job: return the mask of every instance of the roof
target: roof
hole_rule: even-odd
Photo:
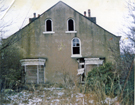
[[[55,7],[55,6],[60,4],[61,3],[67,6],[79,14],[93,23],[104,30],[116,37],[120,38],[122,36],[117,36],[113,34],[107,30],[95,23],[97,22],[94,21],[95,17],[93,17],[90,19],[79,12],[65,3],[62,1],[60,1],[54,5],[50,8],[41,14],[37,19],[42,15],[51,9]]]
[[[94,17],[91,18],[91,19],[85,16],[74,9],[65,3],[61,1],[60,1],[54,5],[40,15],[34,19],[24,27],[22,29],[26,27],[33,22],[39,18],[41,17],[39,16],[41,16],[51,9],[55,7],[55,6],[60,4],[61,3],[67,6],[79,14],[93,23],[104,30],[113,35],[117,37],[121,37],[122,36],[117,36],[113,34],[107,30],[97,24],[96,23],[94,19],[96,18]],[[20,28],[19,32],[21,30]],[[18,32],[17,30],[16,34]],[[14,34],[15,34],[15,33],[14,32]]]

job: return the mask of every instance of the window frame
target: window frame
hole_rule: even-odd
[[[42,33],[45,34],[51,34],[55,33],[53,30],[53,23],[52,19],[46,19],[45,22],[45,32]],[[51,22],[51,31],[47,31],[47,21],[50,20]]]
[[[71,41],[71,57],[79,58],[82,57],[81,52],[81,41],[78,37],[74,37]],[[80,44],[79,48],[79,52],[81,53],[77,54],[73,54],[73,41],[74,39],[78,39],[79,41],[79,46]]]
[[[45,83],[45,63],[46,63],[46,59],[23,59],[19,61],[21,62],[21,66],[23,66],[24,68],[25,73],[27,73],[27,71],[29,71],[30,70],[29,68],[30,68],[29,66],[33,67],[32,66],[36,66],[32,68],[35,68],[35,69],[37,73],[36,73],[36,75],[35,75],[37,78],[36,78],[37,79],[36,82],[33,83],[36,83],[36,84],[42,83],[40,82],[40,77],[39,76],[41,75],[39,74],[39,69],[42,69],[38,67],[41,67],[42,66],[43,72],[44,74],[43,74],[44,77],[43,77],[43,81]],[[25,83],[32,83],[33,82],[32,80],[31,81],[27,82],[28,80],[27,80],[27,77],[25,76]],[[30,69],[33,70],[33,69]],[[27,75],[27,74],[26,75]],[[29,80],[30,80],[30,79]]]
[[[69,18],[67,21],[67,31],[64,32],[67,33],[77,33],[77,31],[75,31],[75,20],[73,18]],[[73,31],[69,31],[69,22],[68,24],[69,20],[72,20],[73,22]]]

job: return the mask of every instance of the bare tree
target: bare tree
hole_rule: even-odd
[[[128,26],[129,31],[127,31],[129,32],[125,34],[130,38],[130,40],[133,42],[135,42],[135,2],[133,2],[129,1],[128,3],[129,15],[130,20],[131,18],[131,22],[130,26]]]
[[[122,24],[123,26],[121,30],[121,35],[125,37],[121,40],[120,45],[121,43],[121,49],[123,53],[127,52],[131,52],[129,53],[134,54],[135,52],[134,47],[135,49],[135,2],[133,2],[129,0],[127,3],[128,13],[128,14],[125,18],[123,23],[125,24]]]
[[[135,100],[133,99],[134,91],[134,62],[135,46],[135,2],[133,2],[129,0],[127,3],[128,12],[128,16],[125,18],[125,22],[122,28],[124,28],[120,31],[122,31],[122,36],[126,36],[120,41],[121,47],[121,57],[120,62],[116,65],[118,65],[118,69],[121,70],[122,70],[121,75],[121,80],[122,78],[121,84],[123,84],[122,88],[121,93],[119,96],[119,99],[120,103],[128,104],[126,103],[128,102],[124,100],[126,100],[125,97],[129,97],[127,98],[131,101]],[[130,104],[132,103],[127,103]],[[127,91],[128,89],[128,93]]]
[[[8,30],[6,28],[10,26],[12,23],[12,21],[10,20],[7,22],[5,22],[3,18],[6,13],[9,9],[11,7],[6,6],[5,3],[7,0],[0,0],[0,45],[2,42],[1,43],[4,33]]]
[[[120,94],[118,96],[118,100],[120,104],[122,104],[126,105],[133,104],[134,99],[134,63],[135,47],[135,2],[133,2],[129,1],[128,3],[127,1],[128,14],[124,20],[124,25],[122,25],[122,28],[120,34],[122,37],[120,41],[120,46],[121,52],[120,56],[116,56],[118,55],[116,51],[118,49],[110,46],[108,42],[109,49],[112,53],[116,61],[115,64],[115,69],[117,73],[118,71],[120,78]]]

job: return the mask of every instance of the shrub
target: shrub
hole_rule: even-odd
[[[121,89],[119,87],[119,77],[117,73],[116,73],[114,68],[112,64],[110,63],[106,63],[102,66],[94,68],[89,72],[88,73],[87,79],[86,82],[86,90],[89,91],[97,91],[98,89],[107,95],[116,96],[116,95],[120,93],[118,93],[119,91],[117,90]]]
[[[19,48],[16,46],[12,46],[8,47],[5,49],[1,51],[0,58],[0,83],[1,81],[0,86],[1,84],[0,89],[8,88],[17,89],[20,84],[22,76],[21,66],[20,61],[20,48]]]

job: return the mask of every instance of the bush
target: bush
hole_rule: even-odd
[[[127,52],[128,53],[126,53],[122,55],[121,56],[121,64],[120,69],[122,70],[121,75],[121,77],[120,82],[123,89],[124,87],[122,97],[123,101],[122,99],[122,104],[127,105],[127,104],[132,105],[134,102],[134,64],[133,66],[134,60],[134,55]],[[125,88],[124,86],[125,84]]]
[[[105,95],[115,96],[119,94],[119,89],[120,91],[119,84],[119,77],[117,73],[115,71],[114,66],[110,63],[106,63],[102,66],[94,68],[89,72],[88,73],[87,79],[86,82],[86,90],[89,91],[96,91],[99,89],[101,90],[99,91],[105,93]]]
[[[0,89],[9,88],[15,89],[18,88],[18,84],[19,86],[21,81],[22,75],[20,60],[20,48],[19,48],[16,46],[11,46],[9,47],[8,47],[1,51],[0,58],[0,81],[0,83],[1,81],[0,86],[1,84]]]

